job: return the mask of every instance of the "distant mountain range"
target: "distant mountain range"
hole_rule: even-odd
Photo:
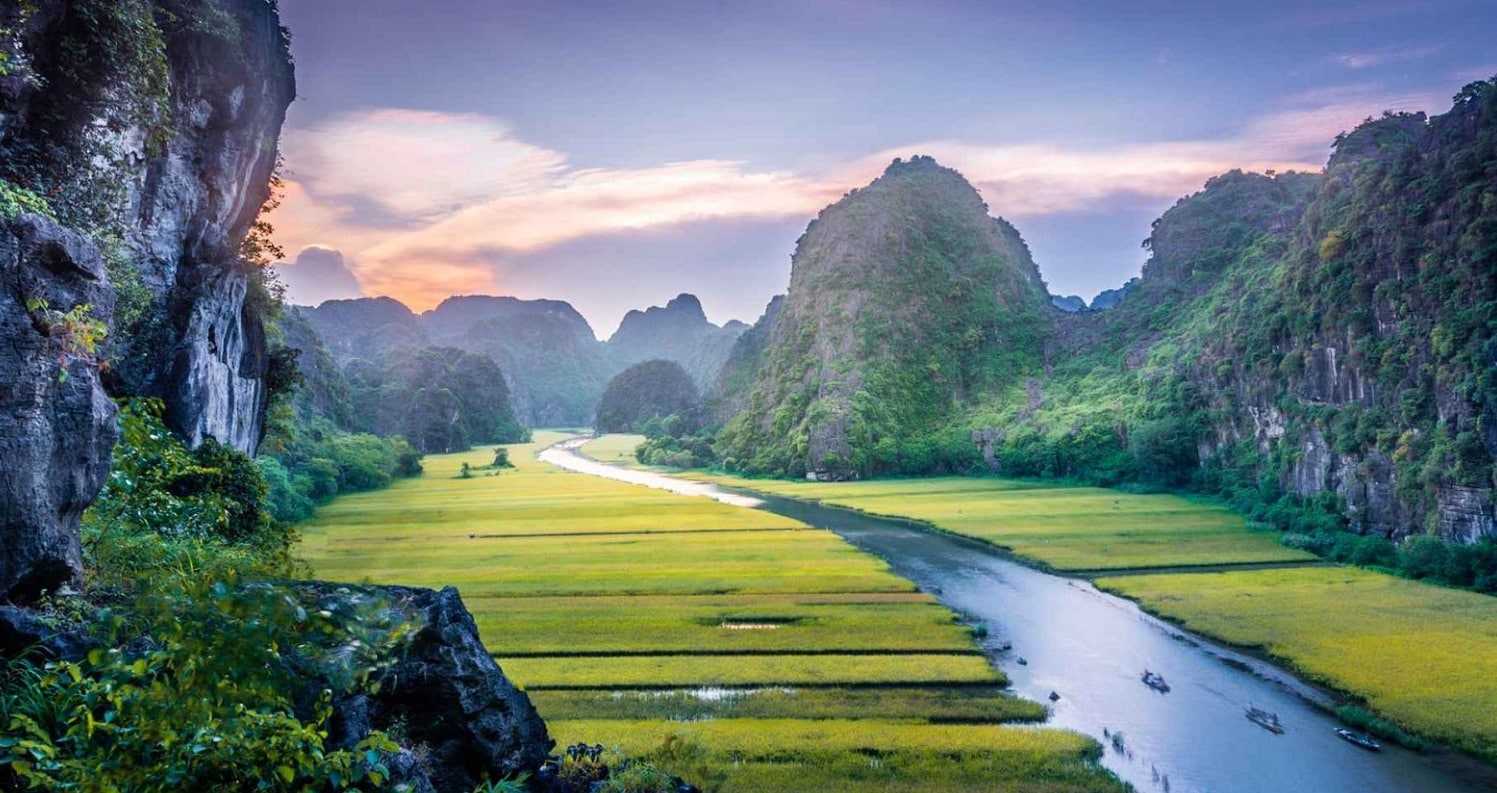
[[[454,348],[491,358],[505,375],[516,418],[525,426],[588,426],[608,380],[632,364],[655,358],[678,362],[702,388],[714,383],[736,340],[749,326],[734,320],[721,327],[708,321],[697,298],[684,293],[663,306],[629,312],[608,342],[599,342],[588,322],[568,302],[551,300],[524,300],[512,297],[454,296],[419,316],[399,301],[386,297],[328,301],[316,307],[297,307],[292,310],[320,338],[331,359],[341,367],[430,347]],[[300,359],[310,365],[317,357],[305,349]]]

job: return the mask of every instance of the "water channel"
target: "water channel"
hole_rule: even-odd
[[[990,547],[901,522],[784,498],[728,492],[710,485],[600,463],[577,454],[575,440],[541,452],[541,459],[567,469],[767,510],[836,532],[857,546],[886,560],[897,573],[937,596],[946,606],[968,613],[989,628],[983,643],[995,665],[1008,675],[1017,694],[1044,703],[1056,692],[1048,724],[1089,734],[1105,745],[1104,764],[1140,791],[1235,793],[1450,793],[1497,790],[1497,772],[1465,758],[1441,752],[1423,755],[1385,744],[1379,754],[1355,747],[1333,733],[1339,722],[1316,703],[1329,702],[1327,695],[1276,666],[1231,650],[1145,614],[1131,602],[1103,593],[1084,581],[1045,573],[1016,563]],[[1274,734],[1244,717],[1248,704],[1277,713],[1285,734]],[[1164,694],[1144,685],[1139,677],[1145,668],[1164,675],[1172,689]],[[1119,749],[1110,736],[1122,732]]]

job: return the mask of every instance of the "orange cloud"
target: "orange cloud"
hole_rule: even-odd
[[[1327,94],[1256,121],[1229,138],[1074,147],[1057,144],[984,144],[949,139],[918,142],[862,157],[821,174],[755,170],[742,161],[696,160],[635,169],[571,169],[562,154],[516,139],[502,122],[478,116],[383,110],[361,112],[288,135],[287,160],[293,169],[276,223],[280,242],[291,251],[318,244],[342,250],[369,294],[389,294],[424,309],[449,294],[504,291],[487,260],[507,252],[531,252],[576,239],[705,220],[809,217],[851,188],[877,176],[892,158],[921,152],[963,172],[981,191],[995,214],[1018,217],[1082,210],[1119,195],[1142,195],[1167,201],[1199,189],[1208,178],[1230,169],[1319,169],[1333,136],[1379,110],[1440,108],[1444,98],[1435,95],[1373,96],[1363,86],[1347,86],[1345,94]]]

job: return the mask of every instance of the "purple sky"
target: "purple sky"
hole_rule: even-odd
[[[968,175],[992,207],[1022,231],[1053,293],[1092,296],[1137,274],[1151,219],[1223,169],[1319,168],[1334,134],[1386,109],[1443,112],[1462,84],[1497,75],[1497,4],[1486,0],[1361,0],[1357,2],[1151,2],[1059,0],[1046,3],[836,0],[757,0],[753,2],[512,2],[484,0],[280,0],[297,64],[299,92],[283,138],[288,180],[287,202],[273,219],[294,261],[280,268],[296,302],[387,293],[423,310],[453,292],[570,300],[606,338],[625,312],[692,291],[714,321],[753,320],[771,296],[786,289],[793,243],[819,208],[875,177],[892,157],[926,153]]]

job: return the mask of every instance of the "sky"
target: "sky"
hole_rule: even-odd
[[[424,311],[450,294],[500,294],[571,301],[605,339],[627,310],[662,304],[680,292],[696,293],[712,321],[755,320],[771,297],[786,290],[796,240],[821,208],[877,177],[892,158],[925,153],[965,174],[996,215],[1021,231],[1053,294],[1091,296],[1139,274],[1151,220],[1225,170],[1319,170],[1336,134],[1386,110],[1443,113],[1463,84],[1497,75],[1497,3],[1490,0],[1190,0],[1053,0],[1044,3],[991,0],[755,0],[748,3],[524,0],[279,0],[283,21],[291,31],[299,94],[283,131],[285,198],[270,218],[289,259],[278,268],[294,303],[386,294]]]

